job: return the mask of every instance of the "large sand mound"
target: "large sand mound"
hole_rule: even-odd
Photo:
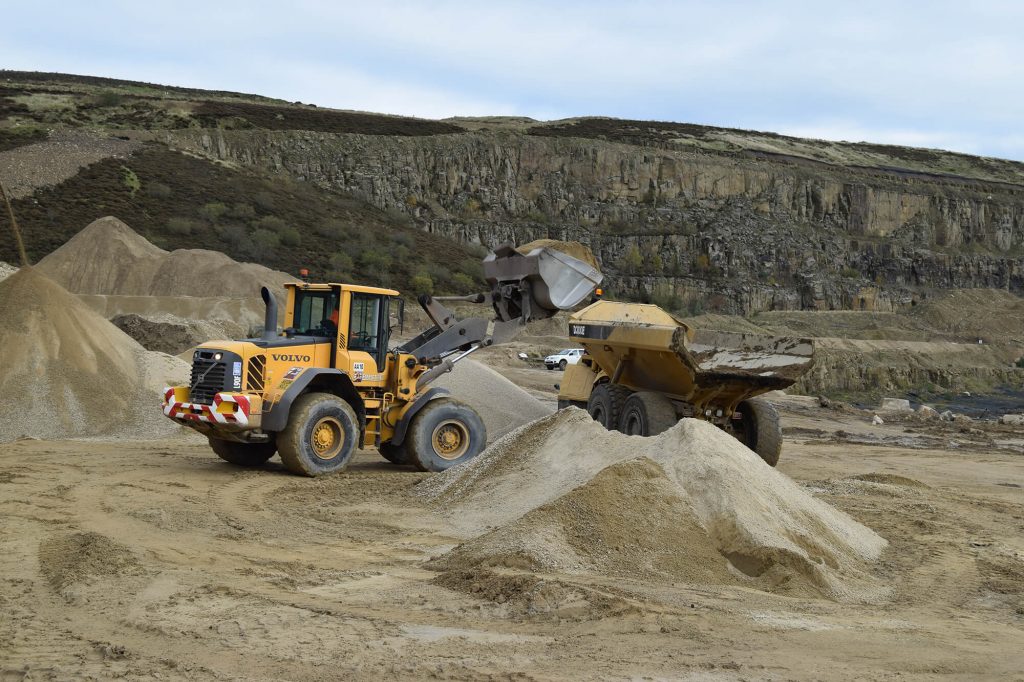
[[[470,462],[420,484],[419,492],[435,502],[469,540],[435,562],[449,572],[489,566],[546,570],[595,571],[629,575],[638,573],[691,582],[732,583],[797,595],[822,595],[837,599],[874,599],[882,594],[867,570],[888,543],[852,518],[815,498],[726,433],[706,422],[690,419],[654,438],[631,437],[602,429],[582,410],[568,409],[513,432]]]
[[[467,358],[457,364],[451,372],[437,379],[434,385],[450,390],[451,396],[472,406],[480,415],[487,429],[489,442],[493,442],[515,429],[535,420],[550,414],[551,410],[538,400],[491,368]]]
[[[137,296],[184,296],[259,297],[260,286],[267,286],[279,293],[285,282],[294,281],[294,277],[256,264],[236,262],[223,253],[198,249],[179,250],[167,252],[150,243],[117,218],[108,216],[94,221],[65,244],[42,259],[37,266],[41,272],[74,293]]]
[[[160,390],[166,384],[187,380],[189,368],[183,361],[160,353],[147,352],[133,340],[34,268],[23,268],[0,284],[0,398],[0,442],[26,436],[48,439],[91,436],[128,437],[157,437],[175,433],[181,428],[164,418],[159,408]]]

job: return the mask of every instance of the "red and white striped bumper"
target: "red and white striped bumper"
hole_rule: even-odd
[[[163,411],[167,417],[184,423],[193,422],[203,422],[216,425],[227,425],[246,428],[250,423],[251,405],[249,396],[232,393],[215,393],[212,405],[196,404],[187,401],[188,388],[165,387]]]

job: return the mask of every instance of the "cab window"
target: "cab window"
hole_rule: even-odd
[[[337,329],[339,298],[337,291],[313,291],[300,289],[296,291],[292,325],[298,335],[324,337],[330,338],[335,336]]]
[[[389,298],[384,296],[352,292],[351,302],[350,325],[348,344],[349,350],[363,351],[373,355],[379,368],[382,365],[389,335],[388,303]]]

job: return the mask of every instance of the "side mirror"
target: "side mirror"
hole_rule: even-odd
[[[296,335],[297,331],[294,327],[288,327],[283,330],[284,335],[288,338],[292,338]]]

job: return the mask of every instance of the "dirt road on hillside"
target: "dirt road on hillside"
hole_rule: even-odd
[[[788,448],[781,468],[815,495],[877,531],[890,542],[877,574],[891,589],[891,597],[879,604],[841,604],[823,599],[796,599],[743,588],[619,578],[587,573],[536,574],[503,567],[480,577],[474,592],[446,590],[424,563],[460,542],[411,489],[428,474],[393,468],[373,453],[361,453],[348,472],[317,481],[287,475],[274,460],[265,470],[241,471],[214,458],[202,441],[139,443],[22,441],[0,446],[0,664],[5,679],[131,678],[136,679],[379,679],[387,677],[446,679],[667,678],[680,679],[932,679],[1019,679],[1024,665],[1024,456],[996,451],[945,451],[797,441]]]

